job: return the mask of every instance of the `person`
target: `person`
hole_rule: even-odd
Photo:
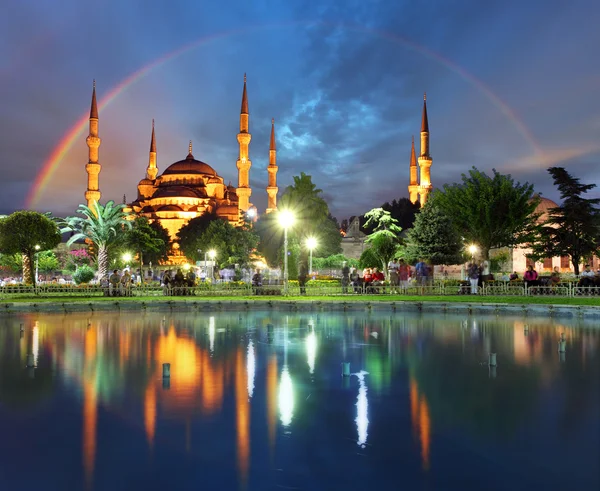
[[[400,285],[401,287],[406,289],[409,285],[410,267],[405,261],[404,259],[400,259],[399,264],[398,273]]]
[[[162,280],[163,287],[163,291],[164,295],[171,295],[172,283],[171,271],[167,269],[164,273]]]
[[[595,275],[591,268],[589,264],[585,264],[585,270],[580,273],[580,278],[577,286],[584,287],[591,287],[595,286]]]
[[[363,279],[364,291],[366,292],[371,291],[371,284],[373,280],[372,272],[372,268],[365,268],[363,272]]]
[[[524,274],[524,280],[526,287],[538,286],[539,285],[538,276],[537,272],[534,270],[532,265],[528,265],[526,272]]]
[[[471,285],[471,294],[478,294],[478,285],[480,273],[480,267],[474,262],[469,265],[467,274]]]
[[[552,287],[555,287],[559,285],[561,280],[560,277],[559,267],[555,266],[550,276],[550,283]]]
[[[100,285],[102,289],[104,297],[105,296],[110,296],[110,283],[108,274],[105,274],[100,280]]]
[[[119,271],[115,269],[109,278],[109,292],[110,296],[115,296],[119,295],[119,291],[120,277],[118,272]]]
[[[300,294],[305,296],[306,292],[306,284],[309,273],[308,270],[308,266],[306,261],[301,261],[301,262],[298,275],[298,280],[300,288]]]
[[[415,266],[415,271],[417,279],[417,283],[421,286],[425,286],[427,282],[428,274],[428,268],[425,262],[421,258]]]
[[[351,272],[350,273],[350,282],[353,287],[354,294],[355,293],[360,293],[361,289],[361,279],[358,271],[356,268],[352,268]]]
[[[207,275],[205,270],[203,268],[200,272],[200,278],[201,282],[205,282],[206,280]]]
[[[377,269],[378,268],[373,268],[372,279],[372,284],[374,293],[378,293],[381,292],[385,293],[385,291],[383,287],[384,286],[385,278],[384,274]]]
[[[350,269],[347,263],[347,261],[343,261],[342,266],[342,282],[341,280],[342,286],[342,293],[347,294],[348,292],[348,287],[350,280]]]
[[[122,276],[121,277],[120,281],[121,285],[121,294],[124,296],[129,296],[131,292],[131,276],[128,269],[125,269]]]
[[[252,277],[252,284],[253,290],[256,295],[259,292],[255,289],[262,287],[263,278],[262,277],[260,269],[256,269],[255,273]]]
[[[517,281],[519,278],[519,276],[517,272],[515,270],[509,277],[509,281]]]
[[[395,257],[388,264],[388,268],[390,280],[390,293],[397,293],[397,289],[399,285],[399,268],[400,266]]]
[[[193,270],[193,269],[190,268],[186,275],[185,281],[188,289],[188,293],[189,295],[193,295],[194,293],[193,289],[195,285],[196,280],[196,276]]]
[[[173,281],[175,290],[174,291],[174,295],[180,295],[184,294],[184,289],[183,289],[185,282],[185,278],[181,268],[178,268],[177,270]]]

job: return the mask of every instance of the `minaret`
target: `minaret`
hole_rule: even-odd
[[[424,94],[424,99],[422,116],[421,137],[421,151],[418,159],[420,179],[419,185],[420,203],[422,207],[425,203],[428,195],[432,187],[431,183],[430,170],[432,163],[432,159],[429,150],[429,131],[427,111],[426,100],[426,94]]]
[[[239,157],[237,161],[238,175],[238,185],[236,192],[239,199],[239,208],[241,212],[245,213],[250,206],[249,199],[251,195],[251,189],[249,183],[249,170],[251,166],[251,162],[249,158],[249,144],[251,140],[251,135],[249,132],[249,117],[246,82],[246,74],[244,74],[244,81],[240,119],[240,132],[237,136],[239,147]]]
[[[278,191],[277,182],[277,175],[278,167],[276,161],[276,148],[274,124],[274,119],[272,119],[272,124],[270,142],[268,173],[268,187],[267,185],[268,203],[266,213],[270,213],[277,210],[277,195]]]
[[[416,156],[415,152],[414,139],[413,135],[412,139],[410,161],[410,183],[408,187],[409,195],[409,199],[413,204],[417,202],[418,198],[419,191],[418,178],[418,172]]]
[[[151,180],[155,180],[157,176],[158,171],[157,166],[157,154],[156,150],[155,129],[155,123],[153,118],[152,123],[152,128],[150,148],[149,155],[149,161],[147,169],[147,179]]]
[[[89,149],[89,154],[88,163],[86,166],[86,171],[88,175],[88,180],[87,189],[84,196],[87,201],[87,206],[93,209],[94,204],[100,200],[101,194],[99,190],[99,174],[101,170],[101,166],[98,161],[99,149],[102,140],[98,136],[98,111],[96,97],[96,85],[94,79],[90,114],[89,121],[89,134],[86,140],[87,145]]]

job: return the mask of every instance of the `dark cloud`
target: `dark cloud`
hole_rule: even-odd
[[[210,164],[228,181],[236,182],[237,134],[243,72],[248,72],[252,141],[251,145],[253,202],[265,208],[270,118],[276,118],[280,190],[301,172],[310,173],[329,201],[333,213],[341,218],[360,213],[387,200],[406,196],[411,134],[418,139],[423,91],[428,92],[434,186],[454,182],[473,165],[487,172],[494,168],[532,182],[547,197],[558,198],[545,169],[550,165],[563,165],[586,182],[598,182],[600,102],[595,93],[600,77],[600,65],[593,62],[592,47],[600,45],[600,35],[593,20],[600,12],[598,3],[582,0],[570,2],[464,1],[435,2],[332,0],[317,2],[262,0],[219,5],[183,0],[161,3],[106,1],[101,8],[73,0],[56,5],[14,1],[0,29],[0,89],[4,96],[0,111],[0,160],[3,172],[0,213],[22,207],[29,189],[57,144],[89,107],[91,79],[96,78],[101,99],[136,70],[200,38],[206,41],[160,65],[119,94],[100,114],[101,188],[106,199],[122,200],[122,195],[133,196],[147,164],[151,118],[156,118],[160,169],[186,156],[188,139],[194,140],[194,156]],[[80,134],[39,197],[38,208],[69,214],[83,199],[87,153],[84,134]]]

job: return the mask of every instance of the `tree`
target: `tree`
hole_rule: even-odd
[[[0,253],[7,254],[23,254],[23,279],[26,284],[36,284],[37,278],[33,278],[32,269],[35,254],[40,251],[51,250],[59,244],[61,239],[61,234],[56,223],[44,215],[33,211],[18,211],[0,220]]]
[[[340,227],[335,218],[331,215],[326,201],[322,196],[322,190],[317,188],[312,181],[312,177],[302,172],[300,176],[293,176],[294,183],[286,188],[278,203],[278,210],[290,210],[295,216],[295,223],[288,231],[288,237],[290,244],[295,240],[301,248],[305,249],[306,239],[313,236],[317,241],[317,250],[319,255],[328,256],[341,253],[341,240]],[[260,239],[258,249],[265,258],[268,264],[273,266],[282,264],[284,234],[281,226],[278,221],[278,212],[261,215],[253,227]]]
[[[414,263],[422,258],[434,265],[449,265],[462,263],[462,252],[463,246],[461,239],[453,225],[451,219],[430,199],[416,216],[414,224],[407,234],[405,256],[410,263]]]
[[[38,268],[40,272],[48,273],[52,272],[57,271],[60,267],[58,259],[56,255],[53,251],[44,251],[37,254],[37,258]]]
[[[134,220],[133,225],[125,234],[124,243],[126,246],[132,248],[138,255],[140,269],[140,273],[143,278],[143,268],[145,255],[156,254],[162,255],[166,254],[168,244],[159,236],[156,228],[153,228],[145,217],[139,217]]]
[[[195,260],[198,256],[198,250],[192,251],[193,245],[197,240],[207,229],[212,222],[219,219],[215,213],[205,213],[192,219],[180,229],[177,235],[177,239],[181,248],[186,256],[187,257]]]
[[[258,243],[258,238],[247,226],[235,227],[226,220],[213,219],[204,230],[194,237],[187,229],[180,236],[180,247],[186,257],[195,261],[204,260],[204,254],[208,251],[214,249],[217,255],[215,259],[220,267],[224,267],[236,264],[246,268],[251,262],[250,257]],[[195,223],[192,227],[196,227]]]
[[[365,227],[371,227],[374,231],[365,238],[365,243],[370,244],[370,253],[378,259],[381,265],[381,269],[387,276],[387,267],[388,263],[395,255],[400,244],[399,234],[401,230],[396,219],[392,218],[390,212],[386,211],[381,208],[374,208],[365,214],[366,220]]]
[[[288,210],[294,213],[295,223],[288,233],[297,237],[302,247],[309,236],[317,239],[319,254],[325,256],[341,253],[341,239],[340,228],[335,218],[331,215],[326,201],[322,196],[322,190],[317,188],[313,182],[311,176],[301,172],[300,176],[294,176],[292,185],[287,187],[280,200],[278,208]]]
[[[444,186],[443,190],[437,190],[430,197],[446,216],[450,217],[458,233],[464,241],[479,244],[484,259],[488,259],[490,249],[504,247],[509,247],[530,242],[535,233],[537,216],[534,212],[540,200],[534,196],[533,184],[515,182],[510,175],[503,175],[494,170],[491,177],[473,167],[468,175],[462,174],[462,182]]]
[[[561,256],[570,256],[573,264],[575,274],[579,275],[579,266],[583,259],[594,254],[598,254],[600,243],[600,211],[597,207],[600,202],[600,198],[586,199],[581,196],[594,188],[596,184],[582,184],[562,167],[552,167],[548,169],[560,193],[562,202],[560,206],[548,210],[548,217],[542,225],[539,235],[533,245],[533,255],[537,258]]]
[[[105,206],[95,201],[92,208],[85,205],[79,205],[77,212],[84,216],[67,217],[64,222],[66,230],[70,230],[74,233],[67,243],[69,246],[79,240],[86,240],[91,242],[95,247],[97,251],[98,277],[102,278],[108,273],[109,255],[109,247],[118,243],[123,240],[123,232],[131,228],[132,224],[123,210],[126,205],[120,204],[116,205],[113,201],[108,201]]]
[[[161,225],[159,221],[153,221],[150,225],[154,232],[156,238],[158,238],[162,240],[164,244],[164,248],[162,245],[157,252],[147,251],[145,257],[149,262],[153,262],[154,264],[158,264],[159,262],[168,260],[169,247],[171,240],[169,233],[166,228]]]

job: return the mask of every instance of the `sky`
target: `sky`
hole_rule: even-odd
[[[593,0],[436,0],[265,0],[214,2],[191,0],[148,1],[6,0],[0,22],[0,214],[29,207],[63,216],[73,214],[86,190],[87,126],[74,135],[75,124],[89,113],[92,83],[95,78],[100,109],[99,121],[102,200],[133,201],[147,165],[152,118],[156,127],[159,172],[186,156],[190,139],[195,157],[211,165],[226,181],[237,182],[237,134],[244,72],[248,81],[252,201],[262,212],[266,206],[267,170],[271,118],[275,118],[279,193],[302,171],[312,176],[338,220],[360,214],[389,200],[407,197],[411,135],[418,143],[424,91],[427,95],[433,186],[438,187],[458,181],[473,165],[483,171],[509,173],[519,182],[530,181],[543,196],[559,200],[546,167],[560,165],[587,184],[600,182],[600,63],[596,52],[600,44],[600,2]],[[61,154],[61,144],[72,132],[73,144]],[[35,186],[49,166],[54,169],[40,186]],[[589,196],[600,197],[597,188]]]

